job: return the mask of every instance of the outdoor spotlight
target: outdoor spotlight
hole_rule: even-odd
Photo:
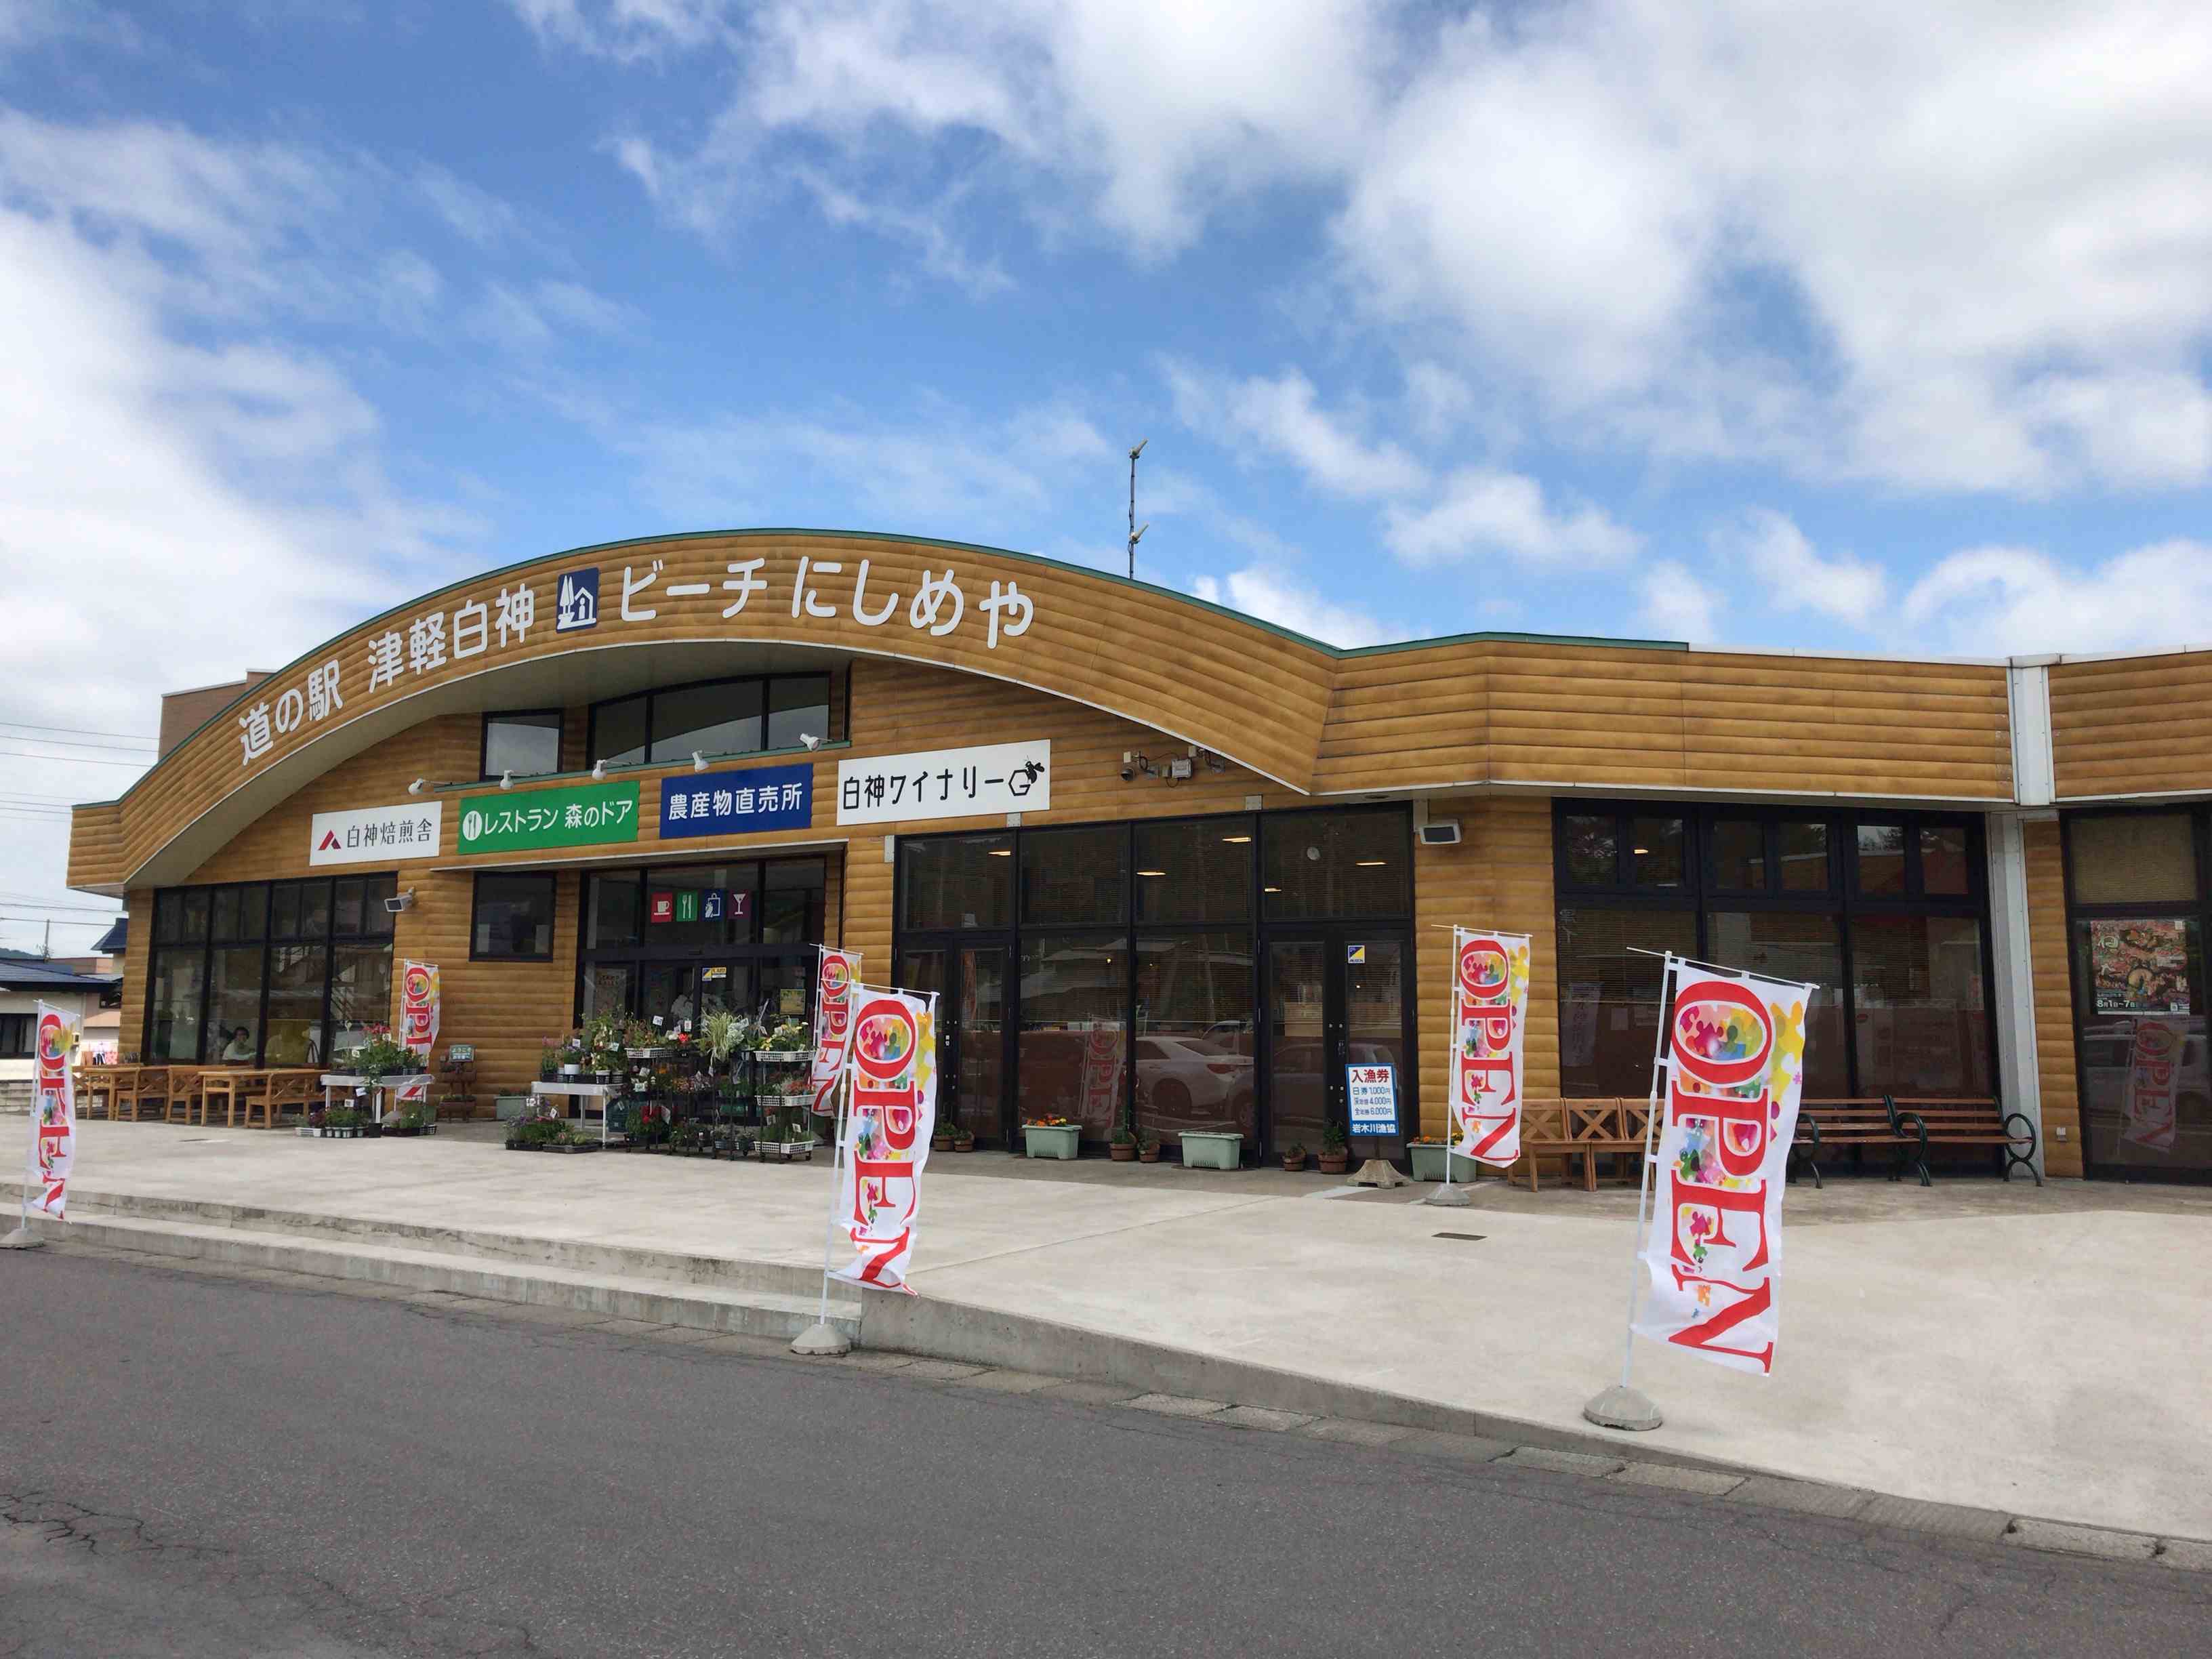
[[[592,769],[591,775],[594,781],[604,781],[606,775],[606,762],[602,758],[595,762]]]
[[[819,736],[806,732],[799,733],[801,744],[810,751],[817,750],[822,740]]]
[[[412,795],[419,795],[426,786],[426,780],[419,777],[409,785],[407,793]]]
[[[708,764],[702,751],[695,750],[692,754],[693,769],[696,773],[702,773],[708,769]]]
[[[512,790],[514,784],[512,770],[503,770],[498,786],[502,790]]]

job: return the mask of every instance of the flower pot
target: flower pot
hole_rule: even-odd
[[[1141,1149],[1138,1154],[1138,1161],[1146,1164],[1158,1164],[1161,1159],[1161,1151],[1158,1146]]]
[[[1319,1155],[1316,1166],[1322,1174],[1342,1174],[1347,1171],[1349,1161],[1348,1154],[1341,1151],[1332,1152],[1325,1152]]]
[[[1112,1160],[1117,1162],[1135,1161],[1139,1149],[1133,1144],[1116,1144],[1109,1145],[1109,1155]]]
[[[953,1143],[953,1149],[956,1153],[972,1153],[976,1147],[973,1136],[957,1137]]]
[[[559,1068],[560,1076],[565,1079],[575,1079],[580,1072],[580,1065],[574,1063],[562,1063]]]
[[[933,1136],[931,1141],[932,1150],[939,1152],[950,1151],[955,1143],[953,1138],[948,1134]]]
[[[1032,1158],[1075,1160],[1079,1155],[1080,1125],[1037,1125],[1024,1124],[1023,1128],[1026,1157]]]
[[[1408,1145],[1413,1178],[1418,1181],[1442,1182],[1445,1176],[1447,1149],[1444,1144],[1414,1142]],[[1473,1183],[1481,1167],[1471,1159],[1453,1152],[1449,1163],[1451,1179],[1455,1183]]]
[[[1286,1152],[1281,1156],[1282,1166],[1286,1172],[1300,1172],[1305,1168],[1306,1158],[1302,1152],[1295,1155]]]
[[[1234,1170],[1241,1166],[1242,1133],[1185,1131],[1180,1137],[1183,1164],[1186,1169],[1200,1168]]]

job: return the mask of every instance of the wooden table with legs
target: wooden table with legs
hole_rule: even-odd
[[[100,1100],[101,1115],[111,1121],[122,1115],[126,1101],[132,1118],[137,1119],[143,1072],[149,1069],[137,1065],[88,1061],[78,1063],[73,1069],[76,1101],[79,1112],[89,1116],[93,1100]]]
[[[199,1121],[203,1125],[213,1123],[218,1106],[223,1110],[226,1125],[235,1127],[245,1095],[264,1074],[255,1069],[241,1067],[206,1068],[200,1079]]]

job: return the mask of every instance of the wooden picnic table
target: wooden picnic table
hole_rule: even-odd
[[[129,1103],[129,1116],[137,1121],[142,1093],[161,1094],[166,1088],[166,1066],[82,1061],[73,1068],[79,1108],[87,1109],[93,1097],[101,1099],[103,1115],[112,1121],[122,1115],[125,1103]]]
[[[203,1079],[203,1122],[211,1121],[218,1101],[222,1103],[228,1126],[254,1127],[257,1111],[262,1120],[258,1127],[275,1128],[283,1107],[294,1104],[304,1109],[311,1099],[320,1068],[280,1066],[228,1069],[206,1073]]]

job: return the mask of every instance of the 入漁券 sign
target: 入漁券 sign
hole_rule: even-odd
[[[1388,1064],[1358,1064],[1346,1066],[1351,1134],[1357,1135],[1395,1135],[1398,1130],[1394,1066]]]

